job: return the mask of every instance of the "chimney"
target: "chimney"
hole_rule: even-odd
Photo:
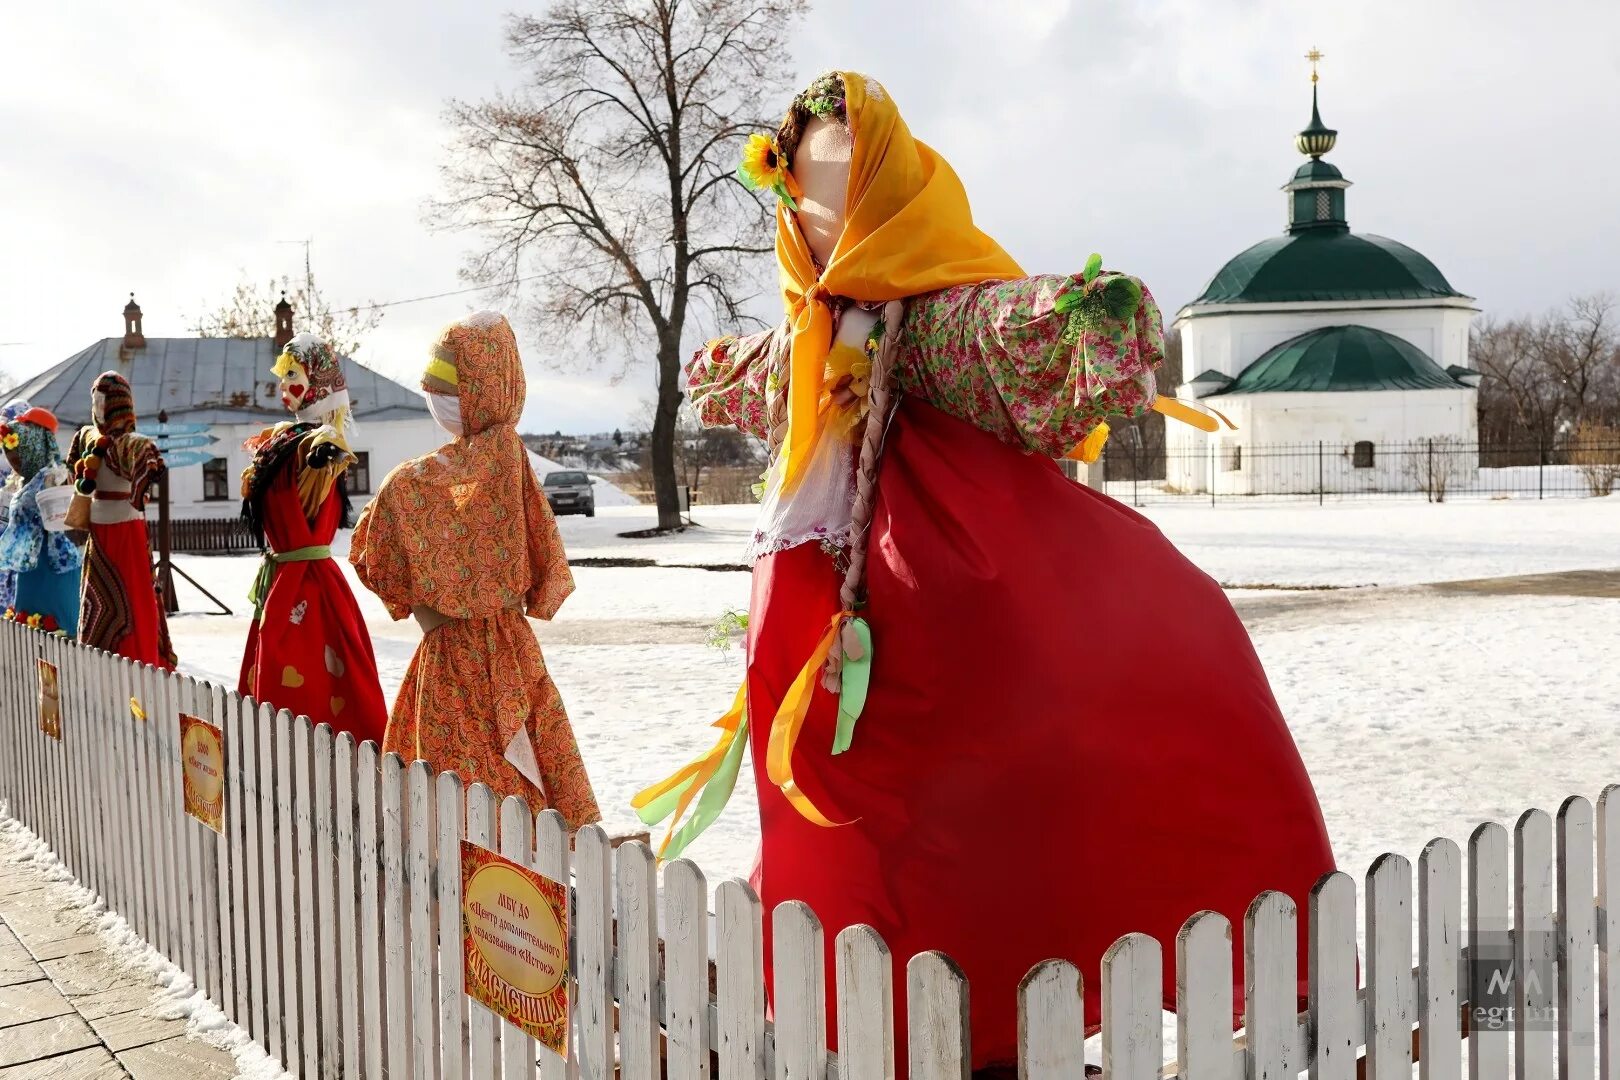
[[[294,310],[283,293],[281,299],[274,309],[275,321],[275,329],[273,341],[273,351],[278,356],[294,335],[292,327]]]
[[[131,292],[129,301],[124,310],[124,336],[122,346],[125,351],[145,348],[146,344],[142,330],[142,311]]]

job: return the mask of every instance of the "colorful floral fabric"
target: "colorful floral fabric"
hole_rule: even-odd
[[[896,356],[896,376],[900,389],[1011,444],[1055,458],[1064,456],[1106,417],[1136,417],[1150,409],[1155,397],[1154,370],[1163,360],[1162,315],[1144,286],[1131,313],[1115,318],[1061,303],[1063,297],[1081,295],[1088,287],[1079,275],[1047,275],[945,289],[908,300]],[[720,338],[699,349],[687,367],[688,389],[700,422],[707,426],[734,425],[755,437],[767,438],[769,385],[785,371],[786,326],[748,336]],[[1104,274],[1091,284],[1097,290],[1121,276]]]
[[[390,474],[355,526],[350,558],[362,583],[376,593],[396,620],[423,606],[451,619],[426,633],[392,711],[383,748],[429,761],[436,770],[455,769],[467,783],[485,782],[499,795],[520,794],[536,809],[556,807],[575,829],[600,817],[562,700],[546,671],[537,642],[522,613],[549,620],[574,587],[553,515],[515,429],[527,391],[511,326],[499,315],[480,313],[447,328],[435,348],[453,354],[465,434],[435,452],[405,463]],[[540,784],[524,774],[527,740]]]

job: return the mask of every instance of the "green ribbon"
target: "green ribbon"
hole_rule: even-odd
[[[734,790],[744,752],[749,744],[746,716],[714,776],[710,778],[699,795],[690,817],[676,830],[661,858],[665,862],[679,859],[687,847],[719,817]],[[658,825],[673,813],[682,795],[695,783],[695,776],[638,812],[638,816],[650,827]]]
[[[331,549],[329,545],[313,545],[281,553],[269,551],[264,552],[259,571],[248,594],[248,599],[254,605],[256,617],[262,617],[264,603],[268,596],[278,566],[289,563],[320,561],[331,558]]]
[[[871,630],[865,619],[853,618],[847,625],[859,639],[863,650],[860,659],[851,659],[847,652],[843,660],[841,674],[842,684],[839,702],[839,711],[832,752],[836,757],[850,749],[856,724],[864,709],[869,691],[873,646]]]

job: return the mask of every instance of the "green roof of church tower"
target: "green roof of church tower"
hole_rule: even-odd
[[[1288,201],[1288,226],[1286,234],[1259,242],[1230,260],[1215,274],[1192,304],[1230,304],[1395,301],[1468,298],[1454,289],[1431,261],[1405,244],[1374,235],[1351,233],[1345,211],[1346,190],[1350,185],[1338,168],[1321,158],[1336,145],[1337,132],[1321,121],[1314,65],[1321,57],[1313,48],[1311,123],[1296,136],[1295,147],[1309,158],[1282,188]]]

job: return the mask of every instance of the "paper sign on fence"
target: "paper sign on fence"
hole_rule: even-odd
[[[215,831],[223,833],[223,794],[224,754],[220,729],[195,716],[181,714],[180,723],[184,802],[186,812]]]
[[[464,973],[466,993],[559,1055],[566,1056],[569,1011],[567,890],[562,885],[466,840],[461,846]]]
[[[61,723],[61,705],[59,675],[58,669],[52,664],[42,659],[38,663],[39,688],[38,695],[38,717],[40,730],[58,741],[62,740]]]

